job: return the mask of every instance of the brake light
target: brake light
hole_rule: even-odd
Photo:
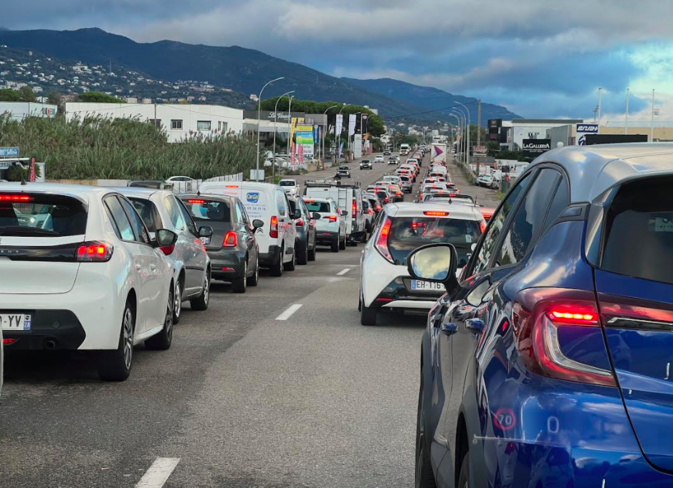
[[[198,204],[200,205],[205,204],[205,200],[197,199],[189,199],[188,202],[188,204]]]
[[[237,245],[237,235],[234,231],[230,231],[225,234],[225,236],[223,242],[223,247],[236,247]]]
[[[278,238],[278,220],[277,216],[271,216],[269,235],[272,238]]]
[[[3,338],[3,345],[10,345],[16,342],[16,339],[10,338]]]
[[[239,186],[237,185],[225,185],[225,188],[239,188]]]
[[[302,200],[306,203],[312,203],[316,201],[313,199],[309,199],[305,198]]]
[[[353,200],[352,205],[352,218],[355,219],[357,218],[357,204],[355,200]]]
[[[27,195],[14,195],[10,194],[2,195],[0,193],[0,202],[28,202],[33,200],[33,198]]]
[[[481,221],[480,224],[480,232],[483,234],[485,232],[486,228],[486,223],[483,221]]]
[[[79,262],[106,262],[110,260],[112,256],[114,247],[111,244],[100,241],[84,242],[77,248],[76,259]]]
[[[384,202],[387,203],[389,203],[389,199],[387,196],[385,199],[384,197]]]
[[[371,208],[369,208],[368,211],[368,215],[372,215],[373,212]]]
[[[297,219],[295,225],[298,227],[303,227],[304,225],[304,221],[301,217],[300,219]]]
[[[336,215],[331,215],[327,216],[327,218],[329,221],[330,222],[336,222],[338,218]]]
[[[520,291],[516,296],[512,312],[514,334],[519,355],[523,363],[530,371],[547,377],[570,381],[606,386],[616,386],[615,380],[611,371],[576,361],[565,356],[558,341],[558,329],[565,327],[596,329],[600,334],[599,314],[594,293],[590,291],[550,288],[537,288]],[[607,351],[603,351],[607,363]]]
[[[390,253],[388,246],[388,237],[390,232],[391,224],[391,220],[387,218],[386,219],[382,226],[376,241],[375,247],[380,254],[389,262],[394,263],[394,261]]]
[[[422,212],[427,216],[444,217],[449,215],[449,212],[439,211],[426,211]]]

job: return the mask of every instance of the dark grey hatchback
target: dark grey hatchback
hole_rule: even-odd
[[[207,195],[181,195],[180,197],[187,207],[194,220],[200,224],[212,227],[213,233],[212,238],[201,238],[211,260],[212,272],[212,278],[233,283],[233,292],[244,293],[248,286],[256,286],[259,278],[259,255],[258,246],[255,235],[257,229],[263,227],[263,221],[250,219],[243,204],[236,197]]]

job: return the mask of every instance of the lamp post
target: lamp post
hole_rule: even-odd
[[[335,141],[334,158],[334,162],[337,162],[338,156],[337,158],[338,146],[339,146],[341,133],[343,129],[343,122],[341,130],[342,129],[337,136],[336,125],[336,120],[335,122]],[[343,103],[342,107],[338,113],[337,115],[341,115],[343,110],[346,105],[347,104]]]
[[[626,104],[625,119],[624,130],[624,134],[628,134],[628,122],[629,108],[629,104],[630,88],[627,88],[626,95]]]
[[[654,106],[655,100],[655,89],[652,89],[651,113],[651,117],[650,138],[650,142],[654,142],[654,120],[655,110]]]
[[[256,181],[259,181],[259,173],[260,151],[260,134],[261,112],[261,105],[262,95],[265,88],[270,84],[284,79],[284,77],[280,77],[266,83],[262,88],[259,95],[258,102],[258,112],[257,135],[257,147],[256,170]]]
[[[275,104],[274,115],[274,126],[273,149],[272,173],[274,183],[275,181],[275,166],[277,157],[276,152],[276,145],[277,123],[277,117],[278,103],[283,97],[288,96],[294,92],[294,90],[285,93],[279,97]]]
[[[322,135],[322,147],[321,154],[323,161],[323,171],[325,168],[325,142],[328,125],[327,121],[327,117],[326,116],[326,120],[325,129]],[[327,112],[333,108],[335,108],[339,106],[340,105],[332,105],[324,111],[324,115],[327,116]]]
[[[459,150],[461,155],[463,154],[465,146],[465,126],[466,122],[463,114],[459,111],[452,111],[450,115],[456,118],[459,122],[460,127],[461,135],[459,146]],[[460,159],[465,159],[461,157]],[[465,161],[460,161],[463,162]]]
[[[291,109],[292,101],[295,95],[291,95],[289,98],[288,119],[288,131],[287,152],[287,157],[291,159],[290,151],[291,149],[291,123],[292,125]]]
[[[470,125],[471,125],[469,109],[463,104],[459,102],[455,101],[456,104],[465,109],[467,122],[467,140],[466,157],[466,161],[469,168],[470,160]]]

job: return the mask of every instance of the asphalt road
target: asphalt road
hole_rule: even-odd
[[[319,252],[316,261],[276,279],[264,273],[258,286],[236,296],[228,284],[214,283],[208,312],[192,312],[187,304],[180,324],[176,326],[172,348],[165,352],[137,350],[130,379],[122,383],[100,383],[92,360],[82,353],[9,356],[6,366],[6,381],[0,408],[0,486],[4,488],[111,487],[162,487],[183,487],[272,488],[297,487],[412,487],[420,337],[425,323],[424,315],[383,315],[376,327],[360,327],[357,305],[361,245],[339,253]],[[354,180],[366,186],[394,168],[378,163],[372,171],[361,171],[352,163]],[[276,319],[292,306],[294,313],[281,320]],[[314,173],[309,178],[325,177]]]

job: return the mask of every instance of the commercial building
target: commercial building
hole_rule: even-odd
[[[231,134],[238,135],[243,132],[243,110],[217,105],[160,104],[98,103],[68,102],[66,106],[66,117],[69,121],[75,118],[93,117],[116,118],[136,118],[142,121],[153,123],[165,131],[169,142],[179,142],[196,136],[203,137]]]
[[[549,130],[559,126],[572,125],[579,123],[583,123],[583,119],[514,119],[512,122],[512,149],[522,149],[524,145],[524,140],[547,139]]]
[[[28,102],[0,102],[0,114],[9,113],[11,118],[15,120],[21,120],[27,117],[54,117],[58,111],[58,106],[44,103]]]

